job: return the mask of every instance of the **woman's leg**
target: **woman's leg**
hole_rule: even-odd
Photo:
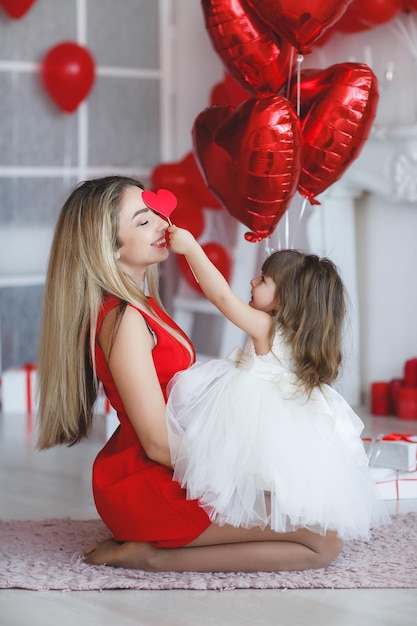
[[[281,571],[300,570],[322,567],[332,562],[341,551],[343,544],[334,531],[322,535],[303,529],[287,533],[277,533],[268,528],[262,531],[258,528],[247,529],[212,525],[195,540],[186,546],[179,548],[167,549],[157,548],[149,544],[132,542],[118,543],[112,540],[87,548],[85,562],[92,564],[101,564],[154,571],[197,571],[201,572],[220,571],[226,572],[241,571]]]

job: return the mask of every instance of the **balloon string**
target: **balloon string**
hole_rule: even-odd
[[[294,247],[295,243],[295,241],[298,231],[303,219],[305,212],[307,204],[308,199],[304,197],[301,207],[297,223],[294,234],[292,243],[292,247]]]
[[[266,241],[265,250],[266,254],[268,257],[274,252],[274,248],[271,247],[271,237],[268,237]]]
[[[301,94],[300,96],[301,75],[301,65],[304,59],[303,55],[299,54],[297,56],[297,115],[300,116],[300,111],[301,107],[300,104],[300,100]]]
[[[291,79],[294,57],[295,49],[292,45],[291,49],[289,65],[289,70],[287,84],[287,89],[286,98],[289,99],[290,95]]]
[[[285,214],[285,246],[287,250],[290,246],[290,226],[289,211],[288,208]]]

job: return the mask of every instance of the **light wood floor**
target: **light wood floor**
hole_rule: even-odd
[[[417,590],[259,590],[211,591],[136,591],[36,592],[20,590],[0,590],[0,626],[127,626],[131,625],[180,626],[266,625],[283,626],[313,625],[328,626],[415,626],[417,622]],[[91,463],[105,440],[105,418],[98,417],[91,439],[70,449],[60,448],[41,453],[33,451],[33,436],[25,417],[0,414],[0,515],[2,519],[43,519],[51,517],[67,517],[86,519],[97,517],[91,494]],[[392,418],[372,418],[364,411],[361,415],[365,423],[364,436],[374,436],[389,432],[411,432],[417,435],[417,421],[407,422]],[[404,500],[398,503],[387,502],[390,513],[417,511],[417,500]],[[417,552],[417,546],[409,546]]]

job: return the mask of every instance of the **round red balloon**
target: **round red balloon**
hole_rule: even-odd
[[[0,5],[9,16],[15,19],[19,19],[26,14],[35,2],[35,0],[0,0]]]
[[[248,99],[235,108],[226,105],[207,108],[195,120],[192,133],[195,151],[209,188],[231,215],[251,229],[246,238],[251,241],[260,241],[271,234],[284,213],[296,189],[300,172],[301,138],[299,119],[289,101],[280,95]]]
[[[309,199],[311,203],[316,203],[315,197],[324,191],[332,184],[339,179],[350,165],[359,155],[370,133],[375,117],[379,97],[376,76],[367,65],[355,63],[340,63],[323,70],[305,70],[301,72],[300,85],[295,78],[291,93],[291,101],[296,102],[299,88],[301,126],[303,135],[302,162],[298,186],[299,192]]]
[[[275,32],[248,7],[246,0],[201,0],[206,29],[214,49],[219,56],[230,75],[252,95],[271,94],[276,94],[287,80],[291,70],[290,66],[294,61],[292,46]]]
[[[230,256],[224,247],[216,242],[208,242],[202,246],[202,247],[208,257],[217,268],[229,283],[231,274],[231,261]],[[178,254],[177,260],[180,271],[187,284],[200,294],[203,293],[192,272],[184,256]]]
[[[74,42],[67,41],[59,44],[50,49],[44,58],[42,65],[42,77],[45,88],[52,99],[62,111],[69,113],[74,112],[91,91],[95,80],[95,62],[88,49]]]

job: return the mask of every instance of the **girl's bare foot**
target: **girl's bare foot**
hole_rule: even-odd
[[[145,570],[150,571],[154,569],[152,557],[156,556],[158,549],[148,543],[140,542],[118,542],[112,538],[99,543],[89,546],[84,551],[85,563],[95,565],[106,565],[110,566]]]

